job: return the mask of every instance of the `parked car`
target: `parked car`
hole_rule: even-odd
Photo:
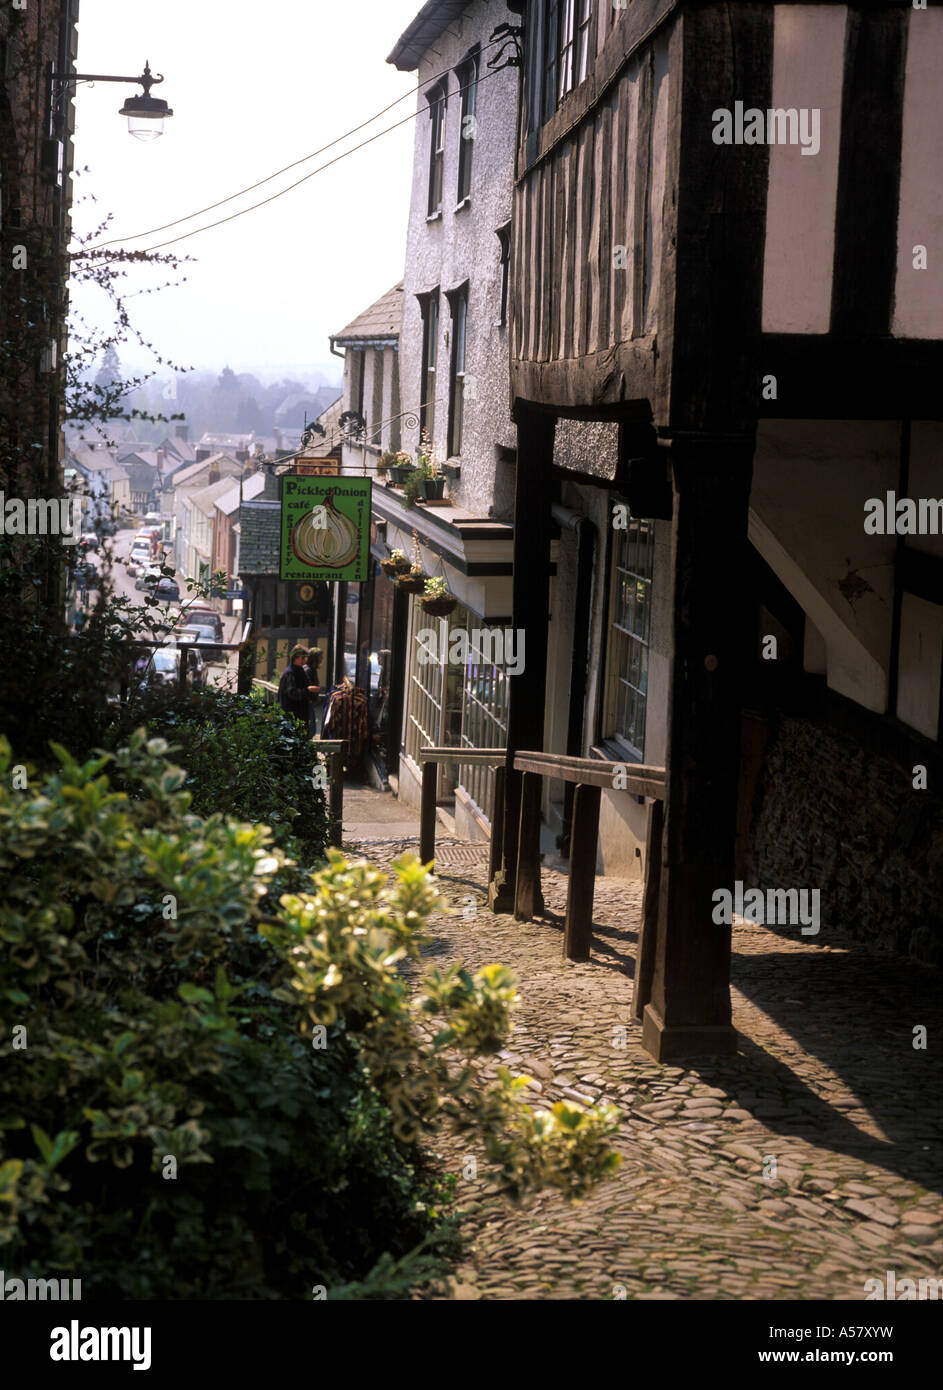
[[[170,684],[178,682],[182,653],[180,649],[172,645],[155,649],[150,657],[139,663],[138,672],[141,676],[141,685]],[[204,665],[200,652],[192,648],[187,651],[187,685],[198,687],[204,683]]]
[[[99,544],[99,536],[92,531],[81,533],[78,543],[79,548],[83,553],[90,549],[97,549]]]
[[[140,591],[146,591],[156,585],[161,578],[161,572],[159,567],[153,565],[141,569],[136,579],[135,586],[135,590]]]
[[[186,625],[177,629],[175,635],[180,642],[191,641],[197,642],[206,660],[216,662],[224,659],[224,653],[219,645],[215,630],[212,626],[195,623],[188,621]]]
[[[179,587],[175,580],[165,577],[161,577],[157,582],[153,591],[154,595],[158,600],[165,601],[180,601],[180,592]]]
[[[179,620],[180,624],[212,627],[215,635],[215,640],[221,644],[224,639],[224,631],[221,617],[218,612],[199,603],[189,603],[181,613]]]

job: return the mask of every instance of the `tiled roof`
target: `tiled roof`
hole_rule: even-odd
[[[174,471],[170,476],[170,485],[175,489],[188,484],[198,477],[203,470],[207,472],[214,464],[221,467],[225,464],[231,465],[227,471],[230,475],[237,474],[242,471],[242,464],[227,454],[220,452],[198,462]]]
[[[394,340],[398,338],[401,329],[403,297],[403,282],[401,281],[368,308],[361,313],[338,334],[333,335],[334,341],[342,345],[360,340],[387,339]]]
[[[238,510],[240,503],[240,484],[235,483],[215,501],[216,509],[227,516]],[[265,475],[261,473],[255,473],[245,478],[241,487],[241,495],[242,501],[248,501],[256,497],[263,491],[265,483]]]
[[[471,0],[428,0],[397,42],[387,60],[401,71],[411,71],[418,67],[419,61],[426,50],[468,6]]]
[[[187,499],[206,516],[213,516],[217,500],[232,488],[231,478],[227,476],[204,488],[190,493]]]
[[[66,421],[64,428],[66,437],[69,442],[86,442],[91,444],[108,443],[112,442],[124,445],[137,443],[137,435],[130,423],[119,419],[115,419],[105,422],[97,421],[93,422],[70,420]]]
[[[159,447],[175,454],[186,461],[194,461],[196,449],[194,444],[189,440],[176,435],[167,435],[161,442]]]
[[[241,575],[278,575],[280,563],[281,505],[277,500],[254,500],[244,504],[240,510],[240,525],[241,529],[239,569]]]

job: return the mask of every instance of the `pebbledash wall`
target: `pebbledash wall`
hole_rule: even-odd
[[[943,956],[943,800],[930,789],[921,792],[915,802],[910,769],[872,751],[818,717],[782,715],[771,722],[764,771],[757,789],[744,880],[757,887],[808,886],[821,891],[821,927],[816,942],[823,945],[860,941],[883,952],[907,954],[924,963],[939,965]]]
[[[448,464],[447,499],[456,510],[413,508],[404,514],[396,499],[378,499],[378,509],[390,518],[386,542],[410,552],[412,526],[419,531],[427,572],[443,576],[461,605],[452,622],[508,627],[511,609],[510,563],[517,433],[510,416],[507,304],[502,308],[505,268],[499,231],[510,224],[518,99],[518,68],[488,69],[497,51],[490,38],[497,25],[517,23],[520,18],[496,0],[476,0],[457,13],[454,3],[437,12],[425,5],[397,43],[389,60],[402,71],[416,72],[419,82],[399,353],[402,448],[415,455],[420,445],[419,407],[425,398],[422,297],[438,290],[433,442],[438,458]],[[468,283],[461,449],[454,457],[447,453],[453,320],[448,294]],[[431,625],[415,601],[411,600],[407,648],[409,652],[398,794],[405,803],[419,805],[420,771],[410,755],[410,716],[418,693],[415,669],[416,632]],[[459,201],[459,168],[463,133],[461,80],[457,70],[477,47],[479,55],[469,197]],[[441,211],[429,215],[431,128],[429,97],[440,83],[446,90]],[[455,822],[458,834],[481,839],[486,829],[461,787],[456,797]],[[473,541],[468,523],[504,523],[503,533]],[[471,574],[449,561],[460,555]]]
[[[449,497],[473,515],[512,520],[514,467],[499,460],[502,450],[516,450],[516,432],[509,414],[507,324],[500,324],[503,270],[498,229],[510,222],[517,113],[517,69],[509,67],[492,74],[486,66],[497,50],[487,45],[495,26],[519,21],[503,4],[477,0],[448,25],[419,60],[418,117],[416,123],[400,349],[400,387],[403,411],[419,411],[422,372],[423,322],[418,296],[439,287],[439,303],[434,440],[440,459],[446,459],[451,328],[451,317],[445,293],[469,282],[466,340],[466,378],[474,378],[474,391],[465,393],[459,480],[450,482]],[[476,100],[477,131],[473,143],[470,197],[457,207],[462,98],[455,70],[476,43],[481,49]],[[428,217],[430,130],[428,93],[438,74],[447,73],[442,209],[438,217]],[[403,447],[414,454],[419,446],[420,426],[403,424]]]

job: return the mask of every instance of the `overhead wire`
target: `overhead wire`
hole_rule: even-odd
[[[251,192],[292,169],[324,153],[368,126],[409,97],[434,84],[454,69],[450,67],[425,79],[364,121],[322,147],[298,159],[251,185],[192,213],[144,232],[110,239],[76,253],[76,257],[84,256],[113,245],[151,236],[193,219]],[[416,117],[421,112],[415,112],[365,140],[277,193],[230,216],[145,249],[150,252],[222,224],[268,203],[297,187],[315,174],[322,171]],[[506,35],[483,46],[478,52],[483,53],[492,47],[507,43]],[[477,76],[475,82],[466,85],[476,85],[497,72]],[[459,88],[459,94],[467,88]]]

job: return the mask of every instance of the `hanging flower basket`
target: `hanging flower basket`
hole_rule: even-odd
[[[400,575],[396,581],[398,588],[406,592],[411,593],[421,594],[425,591],[426,575],[420,574],[407,573],[409,574]]]
[[[450,596],[433,598],[423,597],[419,600],[420,605],[424,612],[431,616],[444,617],[452,613],[457,606],[458,602],[457,598]]]

